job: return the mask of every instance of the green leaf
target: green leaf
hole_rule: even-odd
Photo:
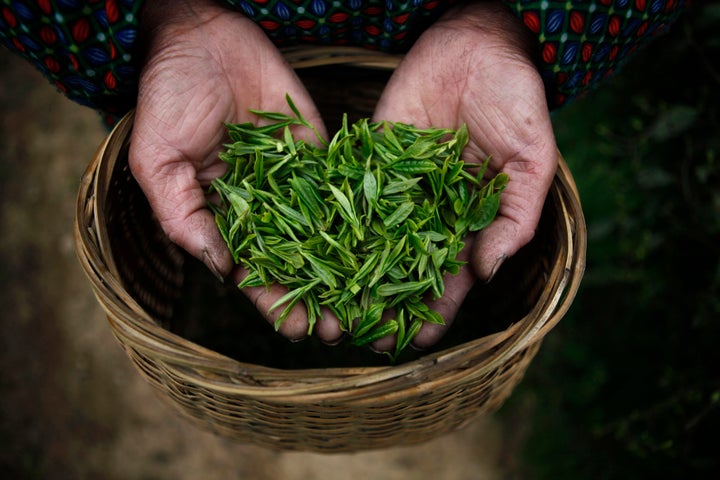
[[[469,231],[478,231],[487,227],[495,218],[500,205],[500,195],[497,194],[481,199],[476,211],[472,215],[473,220],[469,227]]]
[[[413,159],[397,160],[391,164],[392,169],[401,173],[414,175],[419,174],[424,174],[432,172],[438,169],[438,165],[434,162],[430,160]]]
[[[398,158],[394,164],[395,165],[400,161],[411,160],[418,160],[431,157],[437,152],[437,142],[432,138],[426,138],[421,136],[416,139],[414,143],[407,148]],[[434,162],[430,162],[435,166]]]
[[[414,318],[410,323],[406,330],[401,337],[398,333],[398,339],[394,353],[394,357],[397,357],[404,350],[409,346],[411,342],[419,332],[423,324],[422,320],[418,318]],[[401,322],[405,324],[405,321]]]
[[[407,308],[411,316],[420,320],[439,325],[444,325],[445,322],[441,315],[422,302],[408,302]]]
[[[324,203],[316,187],[312,185],[309,181],[301,177],[292,177],[289,181],[293,191],[297,196],[300,209],[307,221],[318,227],[322,227],[322,221],[327,215]]]
[[[419,182],[423,179],[419,177],[414,178],[407,179],[401,180],[396,180],[387,183],[384,187],[382,191],[382,195],[390,195],[398,193],[402,193],[412,189],[417,186]]]
[[[394,133],[392,124],[389,122],[383,122],[383,134],[384,144],[389,147],[391,147],[398,152],[402,152],[403,148],[399,140]]]
[[[322,283],[333,289],[337,288],[337,281],[336,276],[341,276],[343,273],[337,270],[328,262],[322,260],[308,252],[302,251],[302,255],[310,262],[312,269]]]
[[[352,341],[354,345],[360,346],[368,344],[394,334],[398,329],[398,324],[396,320],[390,320],[377,326],[365,335],[358,337],[354,337]]]
[[[414,202],[402,202],[395,211],[383,220],[383,222],[386,227],[390,227],[395,226],[400,223],[404,221],[412,212],[415,207]]]
[[[426,279],[428,280],[406,282],[398,284],[392,284],[388,283],[377,286],[377,295],[383,297],[387,297],[402,294],[417,294],[422,295],[432,283],[432,279]]]
[[[284,144],[292,155],[297,155],[297,152],[294,139],[291,132],[289,127],[285,127],[284,132]]]
[[[334,185],[330,184],[329,187],[334,197],[340,206],[345,215],[344,216],[345,218],[354,223],[359,223],[356,215],[355,210],[353,205],[344,193]]]
[[[329,143],[321,138],[317,146],[294,138],[295,127],[317,129],[307,122],[289,96],[285,96],[293,115],[253,110],[268,125],[256,126],[249,122],[226,126],[231,141],[218,156],[229,165],[228,172],[212,184],[210,190],[219,193],[218,205],[208,204],[218,228],[234,259],[250,272],[239,286],[269,286],[276,282],[288,291],[272,305],[272,311],[282,308],[274,327],[280,328],[297,302],[305,302],[310,334],[325,307],[336,315],[343,330],[352,333],[354,344],[363,345],[396,333],[395,353],[389,354],[394,360],[411,342],[424,322],[442,323],[443,319],[423,302],[430,292],[436,298],[444,293],[443,275],[458,272],[464,262],[457,260],[467,229],[487,226],[496,215],[507,178],[503,173],[483,184],[489,158],[479,165],[462,162],[461,153],[470,136],[465,125],[456,131],[434,128],[417,128],[409,124],[360,120],[350,125],[345,113],[341,127]],[[398,316],[390,321],[383,321],[384,312],[392,308]]]
[[[367,333],[372,328],[381,321],[386,304],[383,302],[371,304],[363,313],[359,322],[352,332],[355,337],[360,337]]]
[[[279,299],[269,308],[268,313],[273,311],[283,305],[287,303],[287,306],[275,322],[274,325],[275,330],[279,330],[289,314],[291,310],[303,296],[317,285],[322,280],[316,279],[304,285],[288,292]]]
[[[370,170],[366,170],[364,174],[363,185],[363,191],[366,199],[369,205],[374,206],[376,205],[378,197],[378,186],[377,181],[374,174]]]
[[[288,221],[293,223],[294,229],[301,231],[304,229],[301,227],[312,227],[311,222],[300,212],[299,212],[290,206],[282,202],[277,199],[273,199],[273,202],[276,208]]]

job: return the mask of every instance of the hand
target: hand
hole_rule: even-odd
[[[140,79],[138,101],[129,154],[129,165],[165,232],[172,241],[203,262],[220,278],[227,276],[233,268],[232,258],[209,210],[205,193],[211,180],[223,174],[226,167],[217,157],[226,134],[223,122],[237,123],[257,120],[248,109],[291,113],[285,99],[287,92],[305,117],[324,133],[319,113],[302,84],[274,46],[256,25],[239,13],[216,6],[212,1],[175,2],[155,0],[146,4],[142,19],[147,45],[147,57]],[[268,291],[264,288],[248,288],[243,291],[263,314],[273,323],[269,308],[284,292],[277,286]],[[307,332],[307,314],[297,306],[281,329],[281,333],[291,338],[303,338]],[[340,336],[338,321],[328,314],[316,327],[326,340],[332,340]],[[295,131],[295,135],[314,140],[314,133]],[[237,269],[232,277],[238,282],[247,273]]]
[[[444,297],[427,303],[445,318],[446,325],[425,324],[413,341],[416,347],[424,348],[434,344],[442,337],[476,279],[490,280],[506,257],[511,256],[532,239],[557,166],[558,154],[542,81],[531,57],[531,42],[523,25],[504,7],[496,2],[476,2],[452,10],[423,33],[393,74],[376,108],[375,119],[410,123],[420,127],[457,128],[467,123],[471,140],[464,152],[465,161],[481,162],[491,155],[488,175],[492,176],[501,171],[509,174],[510,182],[502,194],[498,217],[488,228],[466,238],[466,248],[463,253],[470,262],[457,276],[446,275]],[[386,350],[392,347],[395,339],[389,338],[375,343],[375,349]]]

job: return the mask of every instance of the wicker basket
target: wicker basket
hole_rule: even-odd
[[[521,379],[545,336],[568,311],[584,271],[586,231],[579,199],[571,174],[562,158],[534,241],[507,261],[492,282],[476,286],[445,339],[438,346],[392,366],[376,361],[381,355],[327,363],[300,363],[315,348],[344,352],[340,347],[320,346],[309,340],[294,345],[281,338],[250,308],[232,306],[233,318],[217,322],[224,315],[203,315],[202,301],[218,304],[235,301],[236,287],[203,301],[198,284],[204,270],[168,240],[158,226],[127,165],[128,141],[134,119],[131,113],[123,119],[100,146],[81,183],[76,211],[75,242],[79,259],[106,314],[112,331],[136,367],[173,408],[202,428],[232,439],[281,449],[326,452],[356,451],[423,442],[461,427],[476,416],[497,410]],[[287,57],[317,96],[322,93],[320,108],[366,116],[372,110],[377,93],[399,59],[362,50],[318,48],[287,51]],[[199,324],[239,330],[239,335],[219,334],[236,339],[245,356],[222,352],[197,334]],[[252,356],[250,332],[254,327],[262,341],[281,343],[272,344],[276,364]],[[333,76],[342,76],[342,92],[322,87]],[[188,303],[201,304],[201,308],[186,308]]]

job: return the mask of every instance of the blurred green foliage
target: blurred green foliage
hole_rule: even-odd
[[[720,5],[698,1],[675,28],[638,53],[628,65],[599,89],[554,114],[558,142],[578,185],[588,226],[587,271],[571,311],[549,335],[515,395],[500,412],[508,419],[508,436],[521,446],[522,479],[609,479],[720,478],[720,204],[720,28]]]

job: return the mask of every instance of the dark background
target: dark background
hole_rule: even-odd
[[[504,421],[527,424],[529,432],[522,438],[524,471],[517,478],[558,479],[612,479],[717,478],[720,471],[720,348],[720,73],[720,4],[696,1],[690,13],[675,29],[642,51],[619,75],[588,96],[554,115],[558,142],[578,185],[588,225],[587,273],[572,309],[548,338],[519,390],[502,411]]]

